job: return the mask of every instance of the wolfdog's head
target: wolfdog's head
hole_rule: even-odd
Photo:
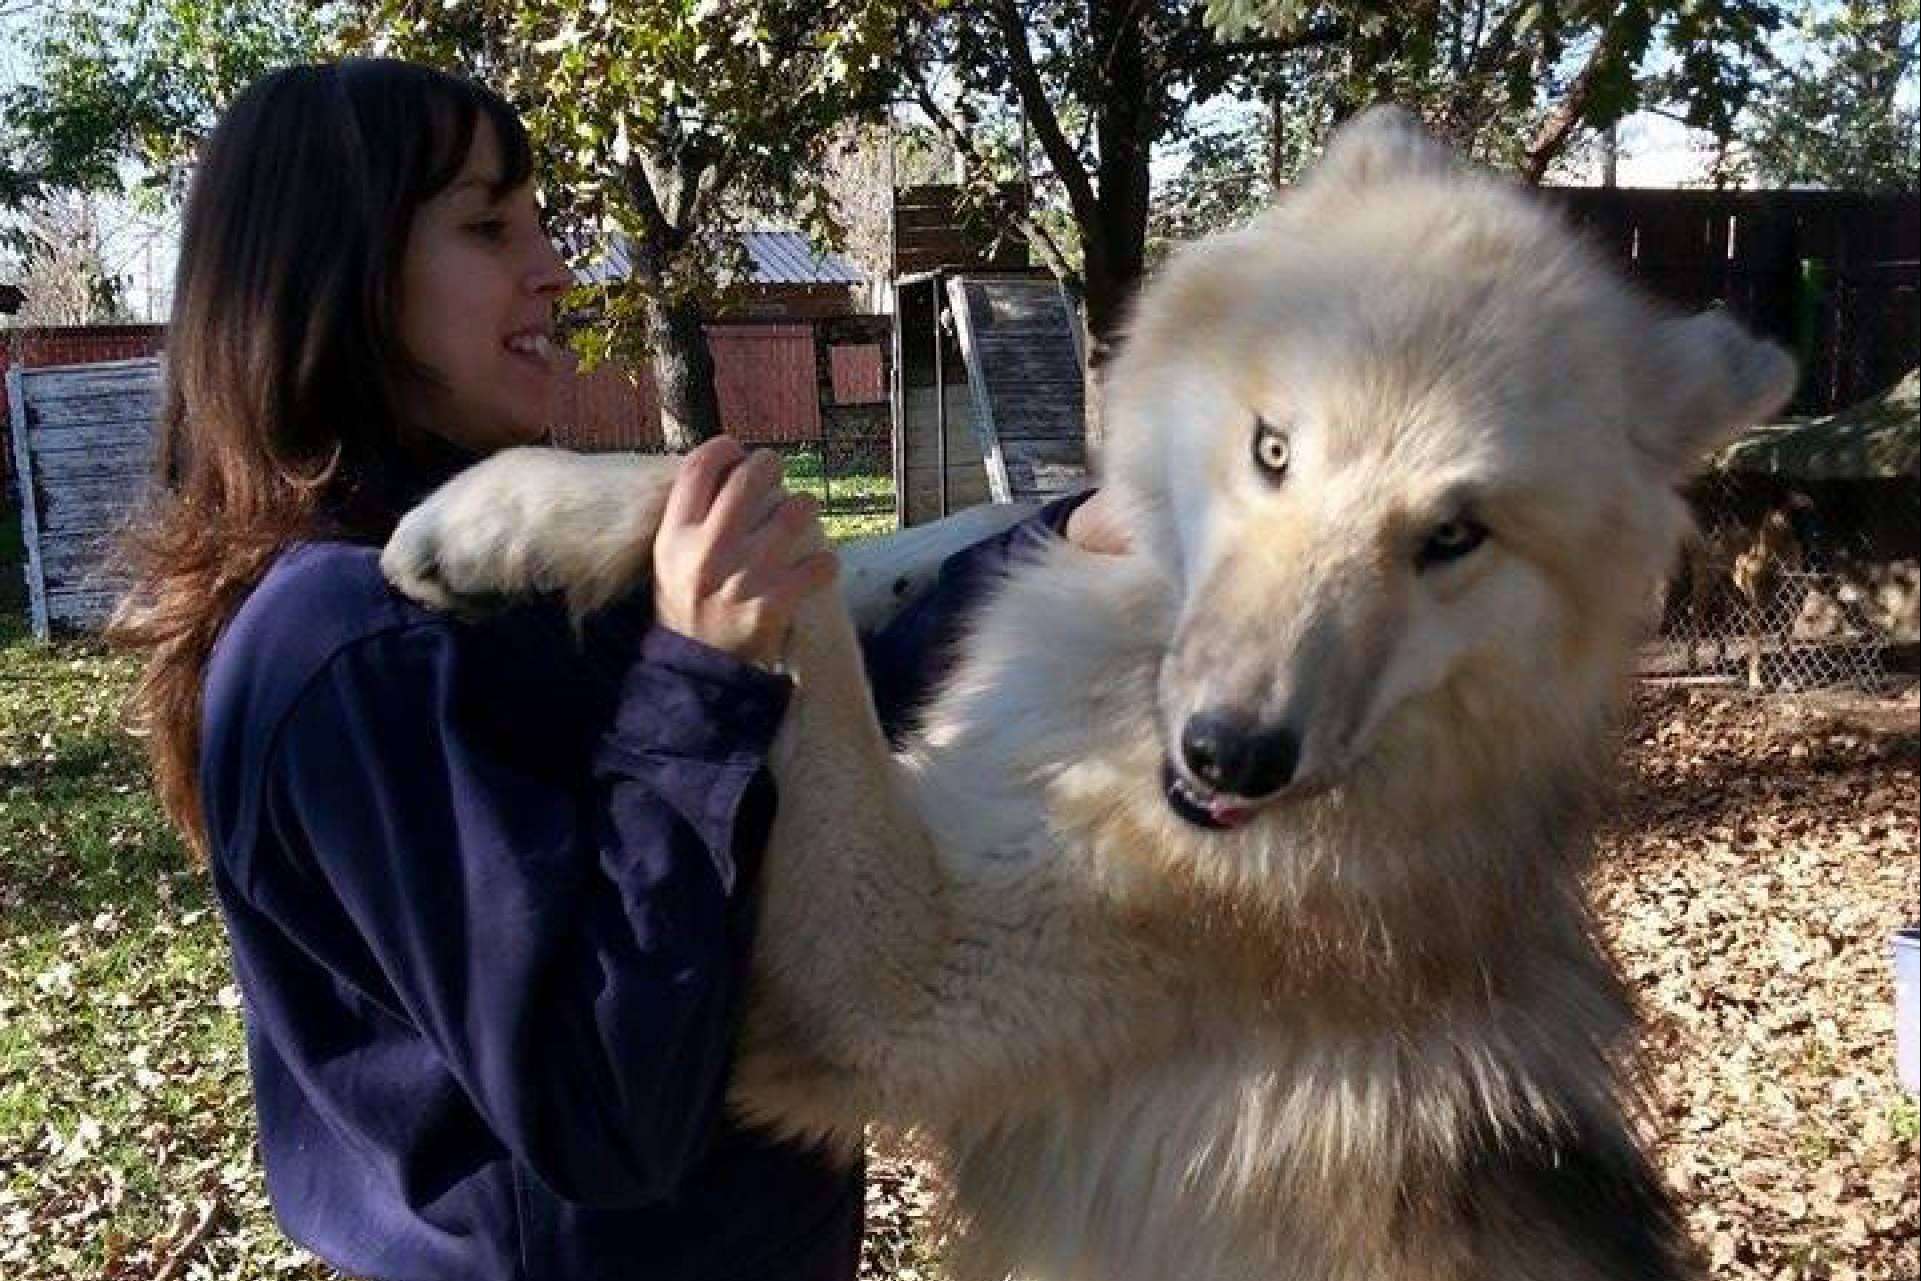
[[[1311,177],[1256,224],[1182,252],[1147,290],[1111,381],[1109,474],[1176,592],[1178,622],[1158,683],[1169,804],[1203,828],[1248,821],[1262,805],[1372,777],[1406,788],[1498,786],[1570,743],[1592,745],[1687,523],[1676,487],[1717,443],[1780,408],[1795,381],[1790,359],[1717,312],[1682,316],[1630,288],[1539,197],[1458,161],[1396,111],[1376,110],[1340,132]]]

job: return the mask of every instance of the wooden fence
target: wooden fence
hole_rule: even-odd
[[[1921,283],[1921,197],[1913,193],[1883,196],[1821,191],[1723,191],[1545,188],[1542,194],[1557,202],[1651,291],[1690,308],[1722,303],[1750,325],[1796,352],[1804,374],[1793,408],[1811,414],[1839,409],[1884,390],[1916,364],[1921,340],[1917,285]]]
[[[158,409],[159,378],[156,360],[145,358],[69,367],[13,368],[6,375],[10,423],[27,560],[25,567],[33,632],[44,640],[54,628],[89,628],[102,621],[125,584],[107,552],[146,483],[151,469],[152,428]]]
[[[165,332],[164,325],[97,325],[68,327],[30,326],[0,329],[0,483],[10,489],[13,485],[11,438],[6,428],[9,418],[5,376],[9,369],[89,364],[138,358],[155,354],[161,349]]]

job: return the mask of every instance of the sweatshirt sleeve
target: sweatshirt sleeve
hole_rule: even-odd
[[[1019,561],[1033,555],[1051,539],[1064,536],[1068,517],[1095,492],[1090,490],[1054,500],[1021,522],[946,559],[930,588],[881,630],[863,638],[863,649],[878,716],[889,738],[897,743],[952,663],[954,646],[971,614]]]
[[[279,841],[337,901],[367,954],[357,960],[452,1074],[491,1130],[556,1193],[581,1201],[628,1203],[668,1196],[701,1149],[722,1104],[751,914],[734,894],[766,836],[774,802],[764,759],[787,702],[789,683],[658,628],[648,631],[582,771],[546,739],[543,687],[477,638],[477,629],[439,622],[379,634],[338,653],[306,687],[280,729],[268,767],[266,815]]]

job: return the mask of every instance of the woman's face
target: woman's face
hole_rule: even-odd
[[[554,300],[570,283],[570,275],[540,225],[531,183],[496,196],[502,161],[494,131],[484,118],[476,129],[472,149],[460,176],[416,211],[401,273],[400,336],[409,355],[432,372],[435,383],[418,388],[415,409],[432,432],[472,452],[487,452],[540,439],[548,427],[554,381],[563,359],[551,336]]]

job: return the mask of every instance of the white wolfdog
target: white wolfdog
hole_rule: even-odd
[[[1720,315],[1673,315],[1625,285],[1529,194],[1462,166],[1394,112],[1375,112],[1342,131],[1314,175],[1260,222],[1185,250],[1152,282],[1112,379],[1108,481],[1131,514],[1137,554],[1100,558],[1061,543],[1012,576],[974,625],[960,665],[905,754],[890,756],[871,714],[848,610],[832,599],[798,621],[788,657],[802,687],[776,750],[781,802],[766,867],[756,982],[733,1098],[749,1117],[854,1145],[868,1122],[916,1129],[943,1148],[961,1221],[955,1275],[1085,1281],[1659,1281],[1691,1275],[1690,1250],[1637,1138],[1623,1058],[1631,1005],[1595,934],[1580,881],[1611,726],[1654,583],[1673,563],[1687,520],[1674,488],[1708,448],[1779,407],[1792,385],[1791,362]],[[434,604],[548,586],[592,609],[638,576],[671,465],[514,451],[460,476],[402,524],[384,560],[396,584]],[[982,530],[991,515],[846,557],[857,612]]]

